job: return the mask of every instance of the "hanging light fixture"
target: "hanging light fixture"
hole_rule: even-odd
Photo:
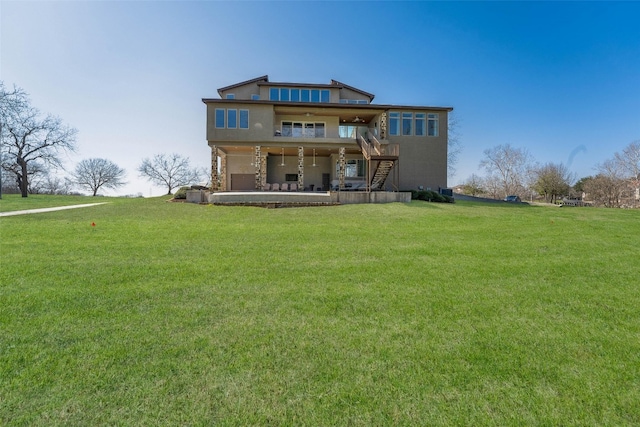
[[[282,146],[281,151],[281,162],[280,166],[285,166],[284,155],[284,149]]]
[[[314,167],[318,166],[316,164],[316,151],[314,147],[313,152],[313,162],[312,166]]]

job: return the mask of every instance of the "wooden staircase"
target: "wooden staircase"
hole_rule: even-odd
[[[370,183],[370,190],[379,190],[383,188],[385,182],[394,166],[397,159],[395,160],[379,160],[376,168]]]
[[[398,156],[396,152],[386,154],[385,149],[373,136],[371,143],[361,135],[357,138],[357,142],[365,158],[369,163],[369,170],[374,172],[369,174],[370,180],[368,184],[369,190],[382,190],[386,181],[398,161]]]

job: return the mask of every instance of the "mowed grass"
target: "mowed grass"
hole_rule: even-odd
[[[51,213],[0,218],[0,425],[432,425],[639,425],[640,417],[640,211],[469,203],[443,204],[424,203],[273,209],[168,203],[162,198],[150,199],[110,199],[108,205]]]

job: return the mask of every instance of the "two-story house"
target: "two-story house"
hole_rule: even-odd
[[[434,190],[447,186],[447,126],[450,107],[383,105],[372,103],[375,95],[334,80],[327,84],[270,82],[267,75],[218,89],[219,98],[206,98],[202,100],[207,106],[207,138],[211,151],[212,191],[355,191],[404,191],[430,188]]]

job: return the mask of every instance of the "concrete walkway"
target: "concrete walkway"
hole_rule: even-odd
[[[102,202],[98,203],[94,203],[75,205],[57,207],[47,208],[43,208],[27,210],[14,211],[4,212],[0,212],[0,217],[1,217],[30,214],[48,212],[80,208],[95,206],[105,204],[109,202]]]

